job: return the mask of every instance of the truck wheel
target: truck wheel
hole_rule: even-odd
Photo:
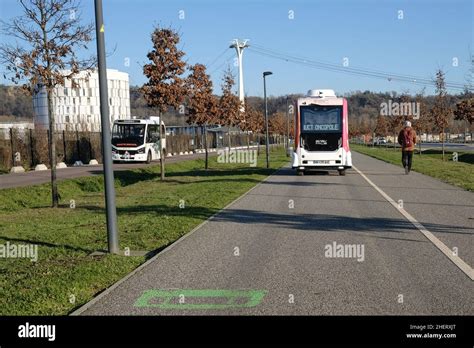
[[[297,170],[297,175],[302,176],[304,175],[304,170]]]
[[[147,157],[146,163],[148,164],[151,163],[152,159],[152,156],[151,151],[149,151]]]
[[[338,170],[340,176],[345,176],[346,174],[346,170],[344,169],[342,170]]]

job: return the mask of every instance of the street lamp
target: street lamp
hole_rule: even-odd
[[[266,168],[269,168],[269,142],[268,123],[268,109],[267,105],[266,88],[266,76],[271,75],[272,75],[272,72],[268,71],[264,72],[263,71],[264,90],[264,94],[265,114],[265,118],[266,138]]]
[[[119,254],[119,244],[117,228],[117,222],[115,198],[114,176],[112,163],[111,132],[110,124],[109,122],[110,118],[108,99],[108,92],[106,70],[105,41],[104,27],[102,5],[102,0],[95,0],[95,14],[96,34],[97,48],[98,66],[99,88],[102,140],[103,159],[106,213],[106,217],[108,236],[108,253]]]

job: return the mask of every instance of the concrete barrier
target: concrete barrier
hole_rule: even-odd
[[[77,166],[83,166],[84,165],[82,161],[74,161],[76,162],[72,165],[76,167]]]
[[[95,159],[91,159],[89,163],[89,165],[98,165],[99,164],[97,160]]]
[[[25,169],[21,166],[15,166],[11,168],[10,173],[21,173],[25,172]]]
[[[67,165],[63,162],[59,162],[58,164],[57,162],[56,168],[59,169],[67,168]]]
[[[35,166],[34,170],[37,171],[41,171],[48,170],[47,166],[44,164],[39,164]]]

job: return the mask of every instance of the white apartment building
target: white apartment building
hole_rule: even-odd
[[[55,119],[55,129],[58,131],[66,130],[75,131],[100,131],[101,126],[100,113],[99,81],[97,71],[82,71],[74,77],[75,82],[78,86],[72,89],[72,81],[66,79],[65,86],[57,86],[54,91],[53,103]],[[112,69],[107,69],[108,91],[110,122],[111,126],[116,119],[123,119],[130,118],[130,106],[129,77],[127,73]],[[47,96],[45,88],[39,88],[33,99],[35,128],[39,128],[48,129],[48,119]]]

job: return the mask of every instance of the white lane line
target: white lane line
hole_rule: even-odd
[[[408,220],[429,240],[446,256],[460,269],[472,280],[474,280],[474,270],[464,261],[458,256],[454,254],[452,250],[445,245],[403,208],[402,208],[389,196],[375,184],[364,174],[360,170],[353,166],[353,168],[394,207]]]

